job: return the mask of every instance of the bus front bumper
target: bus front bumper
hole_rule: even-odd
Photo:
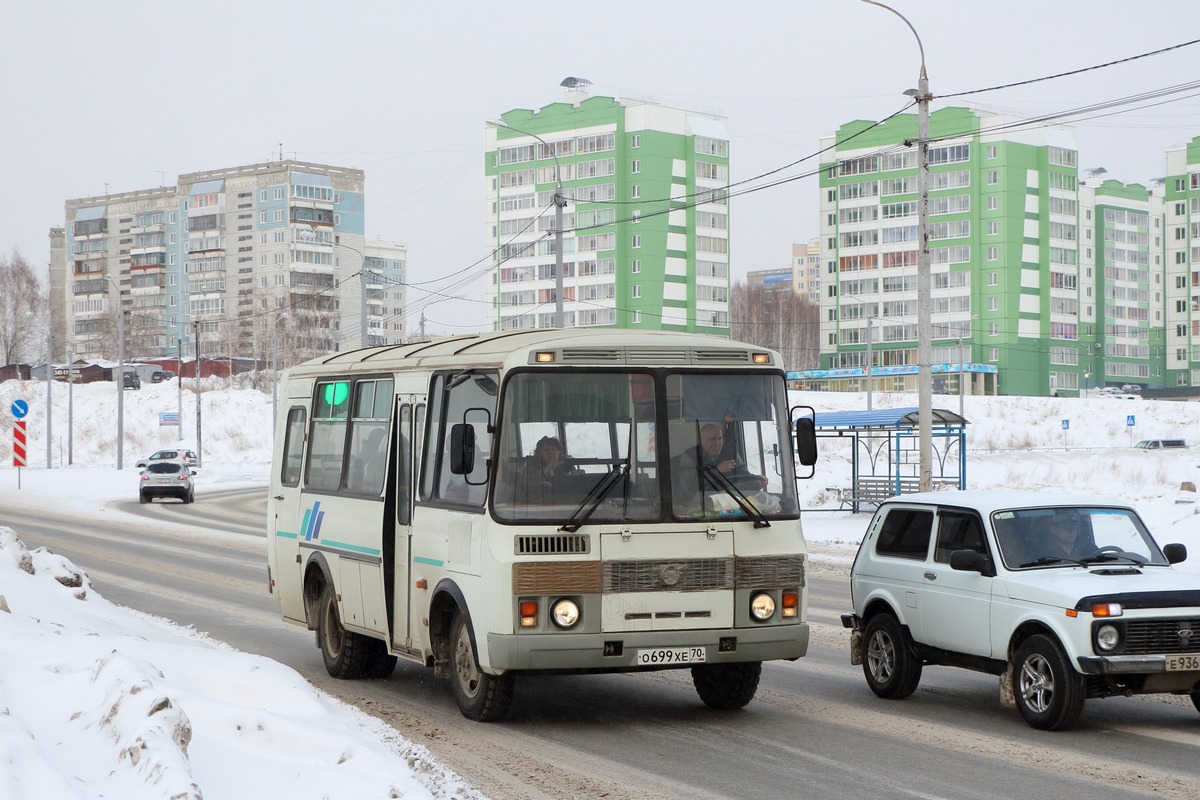
[[[584,634],[556,633],[522,634],[488,634],[487,639],[490,671],[631,671],[641,669],[683,668],[700,663],[714,664],[777,660],[793,660],[806,655],[809,638],[809,625],[805,623],[719,630],[648,631]],[[639,652],[647,654],[664,651],[693,650],[703,648],[705,661],[670,663],[639,663]]]

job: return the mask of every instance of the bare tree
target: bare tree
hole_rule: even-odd
[[[789,291],[769,290],[762,286],[750,286],[743,282],[736,282],[733,287],[731,298],[732,332],[733,338],[777,350],[783,355],[785,369],[798,370],[816,368],[819,363],[819,332],[820,308],[806,299]]]
[[[0,360],[3,364],[26,363],[32,362],[42,351],[45,339],[48,297],[30,264],[15,250],[10,257],[0,259]]]

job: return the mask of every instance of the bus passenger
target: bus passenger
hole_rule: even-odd
[[[563,446],[558,438],[544,435],[538,442],[525,470],[525,480],[528,500],[532,503],[545,502],[547,493],[564,477],[584,474],[582,470],[576,467],[565,454]]]

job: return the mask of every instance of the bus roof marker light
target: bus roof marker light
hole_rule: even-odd
[[[752,354],[752,362],[756,364],[771,364],[770,354],[760,352]]]
[[[554,363],[556,360],[556,353],[552,351],[538,351],[535,355],[535,361],[538,363]]]

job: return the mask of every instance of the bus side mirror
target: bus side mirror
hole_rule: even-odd
[[[474,469],[476,444],[474,426],[464,423],[456,423],[451,427],[450,448],[450,470],[452,474],[465,475],[470,474]]]
[[[815,429],[815,420],[810,417],[802,417],[795,420],[795,429],[796,449],[800,463],[804,466],[812,467],[817,463],[818,457]]]

